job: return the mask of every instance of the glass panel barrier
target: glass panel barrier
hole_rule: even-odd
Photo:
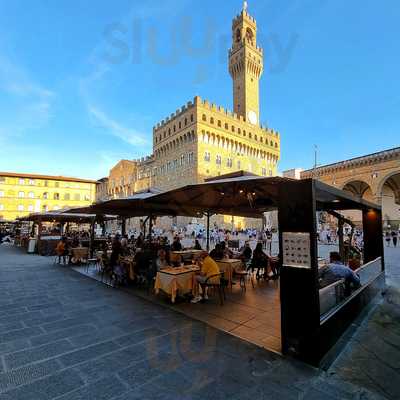
[[[350,294],[346,292],[345,280],[343,279],[337,281],[319,290],[320,312],[320,316],[322,316],[333,310],[337,306],[352,296],[356,295],[359,291],[361,289],[370,283],[382,273],[382,262],[381,258],[377,258],[377,259],[366,264],[359,268],[355,272],[360,278],[361,287]]]

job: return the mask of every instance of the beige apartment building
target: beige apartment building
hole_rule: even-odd
[[[0,220],[12,221],[19,217],[22,217],[34,212],[40,212],[55,211],[68,208],[82,207],[90,205],[96,199],[96,181],[59,176],[16,173],[8,172],[0,172]]]

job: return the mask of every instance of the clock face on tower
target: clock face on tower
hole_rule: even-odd
[[[256,125],[257,125],[258,121],[257,114],[252,110],[248,112],[248,119],[251,124]]]

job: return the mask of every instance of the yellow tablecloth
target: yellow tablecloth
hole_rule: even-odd
[[[242,270],[243,268],[243,264],[241,260],[237,259],[228,259],[224,260],[220,260],[216,262],[219,268],[221,273],[223,272],[225,277],[228,281],[229,286],[232,287],[233,274],[235,270]]]
[[[195,286],[195,272],[200,269],[197,267],[181,267],[179,268],[169,268],[164,270],[157,273],[155,284],[155,291],[157,295],[161,290],[171,296],[172,303],[174,303],[176,298],[177,294],[184,294],[192,292]]]

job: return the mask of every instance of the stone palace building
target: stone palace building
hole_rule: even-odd
[[[260,124],[260,105],[259,82],[263,72],[263,51],[257,44],[257,22],[248,14],[246,2],[241,13],[234,18],[232,25],[232,46],[229,52],[229,72],[232,78],[233,90],[233,112],[197,96],[153,127],[153,155],[139,160],[121,160],[110,172],[109,177],[99,181],[98,199],[125,197],[142,190],[152,188],[168,190],[189,184],[201,183],[208,178],[243,170],[262,176],[273,176],[277,174],[277,165],[280,158],[280,134],[276,131]]]

